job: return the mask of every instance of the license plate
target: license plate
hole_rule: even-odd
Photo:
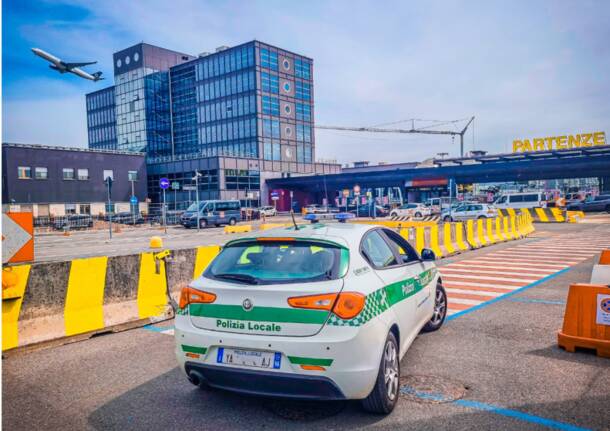
[[[264,368],[280,369],[281,364],[281,354],[278,352],[258,351],[223,348],[219,348],[217,355],[217,363]]]

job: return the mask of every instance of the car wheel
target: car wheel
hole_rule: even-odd
[[[416,212],[414,216],[417,218],[421,218],[422,216],[423,215],[419,212]]]
[[[397,217],[398,215],[397,213],[393,212],[391,214],[390,212],[390,217]]]
[[[229,225],[234,226],[236,223],[236,219],[234,218],[230,218],[229,223]]]
[[[486,217],[482,215],[477,217],[478,220],[485,219],[486,219]]]
[[[452,217],[450,216],[445,216],[443,220],[445,221],[443,222],[452,222]]]
[[[433,314],[431,318],[422,329],[422,332],[430,332],[438,330],[443,324],[446,317],[447,309],[447,298],[445,290],[441,283],[439,282],[436,287],[435,296],[434,310]]]
[[[205,219],[200,219],[199,224],[201,228],[206,228],[208,224],[207,220]]]
[[[381,414],[389,414],[394,408],[398,399],[400,371],[398,344],[394,335],[391,331],[387,337],[385,343],[380,363],[378,375],[373,389],[369,395],[362,401],[362,405],[365,410],[369,412]]]

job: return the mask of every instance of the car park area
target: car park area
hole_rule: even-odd
[[[289,427],[300,429],[391,429],[402,428],[425,429],[608,429],[607,409],[610,398],[610,368],[607,360],[588,351],[569,353],[557,346],[557,331],[562,325],[568,287],[571,283],[587,281],[601,249],[610,247],[610,232],[606,223],[563,224],[536,224],[537,231],[526,239],[489,246],[436,261],[448,291],[450,316],[440,331],[419,335],[401,362],[400,395],[394,413],[384,417],[364,413],[356,401],[308,402],[244,396],[218,390],[202,390],[188,383],[184,371],[176,364],[173,320],[123,332],[95,337],[85,341],[7,356],[3,364],[3,426],[7,429],[59,428],[82,429],[135,429],[153,426],[177,429],[223,429],[230,422],[233,426],[254,429]],[[41,373],[46,377],[42,380],[32,380]],[[38,395],[32,399],[33,387]]]

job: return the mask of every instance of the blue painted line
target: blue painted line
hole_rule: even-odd
[[[453,404],[472,409],[484,411],[495,414],[543,426],[553,429],[569,431],[584,431],[589,429],[576,426],[542,417],[533,415],[515,410],[508,409],[480,402],[462,399],[454,401]]]
[[[154,332],[160,333],[166,331],[170,329],[174,329],[174,326],[160,327],[155,326],[152,324],[148,325],[143,326],[143,330],[144,329]]]
[[[536,286],[547,281],[556,277],[572,269],[572,267],[568,267],[529,284],[523,287],[490,300],[465,310],[460,311],[456,313],[446,317],[446,321],[450,321],[464,315],[478,310],[492,304],[508,298],[526,290]]]
[[[508,300],[512,302],[531,303],[537,303],[553,305],[565,305],[566,303],[565,301],[561,300],[548,300],[532,298],[511,298]]]
[[[452,404],[471,409],[483,411],[515,419],[525,422],[532,423],[554,429],[565,431],[589,431],[588,429],[541,417],[518,411],[476,401],[463,399],[451,401],[446,397],[440,393],[432,392],[418,391],[411,387],[407,386],[400,387],[400,392],[407,395],[413,395],[424,400],[439,402],[448,402]]]

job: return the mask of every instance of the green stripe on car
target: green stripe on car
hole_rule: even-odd
[[[254,307],[249,311],[244,310],[241,305],[215,304],[190,304],[189,312],[191,316],[198,317],[230,319],[246,321],[299,323],[306,324],[322,324],[327,320],[328,312],[323,310],[315,310],[288,308],[270,307]]]
[[[204,354],[208,351],[206,347],[202,347],[186,345],[181,345],[183,351],[186,352],[194,353],[199,354]]]
[[[288,356],[289,361],[293,364],[302,365],[326,366],[330,366],[334,359],[314,358],[299,357],[293,356]]]

